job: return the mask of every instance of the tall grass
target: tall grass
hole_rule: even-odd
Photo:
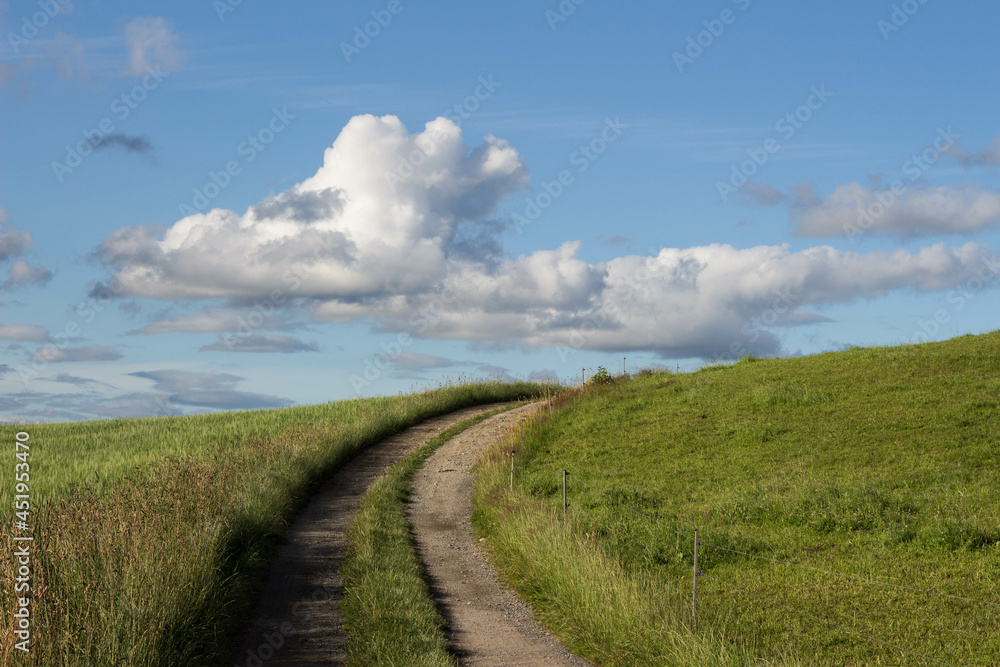
[[[0,662],[16,665],[222,665],[251,607],[255,583],[280,536],[316,486],[361,449],[422,420],[463,407],[538,395],[544,388],[535,384],[494,382],[449,387],[408,396],[351,401],[300,409],[250,413],[242,426],[238,415],[32,426],[32,492],[42,494],[30,518],[36,540],[32,568],[32,652],[26,656],[13,649],[13,558],[2,559],[3,603],[0,607]],[[12,514],[5,510],[0,542],[6,554],[13,553]],[[10,443],[17,429],[4,428],[0,433]],[[64,469],[76,455],[85,460]],[[90,475],[96,468],[100,482]]]
[[[491,540],[504,571],[571,647],[606,664],[693,664],[672,649],[682,637],[685,645],[737,652],[736,663],[749,658],[829,664],[936,664],[913,653],[955,665],[1000,664],[1000,472],[995,463],[1000,429],[1000,333],[924,345],[849,351],[791,360],[753,360],[682,375],[650,372],[593,387],[561,406],[555,419],[537,423],[521,456],[514,493],[509,492],[509,458],[485,461],[477,490],[477,528]],[[699,556],[699,630],[684,630],[691,616],[692,529],[697,526],[704,545]],[[562,527],[560,471],[569,469],[570,525]],[[656,603],[628,596],[653,590]],[[590,580],[602,582],[591,594],[582,590]],[[602,565],[584,570],[592,558]]]

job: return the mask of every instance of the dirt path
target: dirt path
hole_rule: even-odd
[[[508,428],[538,406],[531,405],[498,415],[461,433],[437,450],[416,475],[409,517],[414,528],[418,552],[427,570],[434,595],[452,629],[452,643],[463,665],[478,666],[585,666],[589,664],[569,653],[535,621],[530,608],[512,593],[498,584],[495,572],[485,559],[474,538],[470,521],[474,480],[471,469],[482,453]]]
[[[390,465],[452,425],[498,406],[496,404],[463,409],[422,423],[367,449],[323,485],[287,532],[286,540],[272,562],[257,604],[252,625],[243,636],[232,664],[251,667],[343,665],[346,640],[339,611],[342,594],[342,584],[339,572],[347,547],[346,531],[365,491]]]

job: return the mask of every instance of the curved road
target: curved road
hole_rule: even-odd
[[[423,422],[363,451],[322,486],[286,533],[286,540],[272,561],[257,603],[252,624],[240,639],[232,664],[244,667],[344,665],[346,638],[339,611],[343,595],[339,570],[347,549],[346,531],[365,491],[389,466],[456,423],[495,408],[496,404],[467,408]],[[453,630],[452,644],[463,665],[588,665],[567,652],[532,620],[530,608],[500,586],[474,541],[470,525],[473,464],[504,430],[535,406],[529,405],[495,416],[463,432],[432,455],[416,477],[411,517],[419,550],[438,603]]]

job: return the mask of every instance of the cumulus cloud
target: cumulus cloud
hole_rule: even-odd
[[[137,17],[125,26],[125,40],[130,52],[130,61],[126,73],[137,76],[147,75],[147,68],[157,66],[167,71],[174,71],[182,65],[186,58],[179,46],[179,39],[169,21],[161,17]]]
[[[26,231],[19,231],[12,226],[8,226],[5,230],[1,224],[7,220],[0,208],[0,262],[16,257],[31,250],[33,246],[32,234]]]
[[[289,406],[294,402],[289,399],[261,394],[237,391],[233,387],[245,378],[223,373],[209,373],[174,370],[159,370],[138,372],[130,374],[136,377],[152,380],[156,391],[168,394],[167,401],[172,404],[224,410],[269,408]]]
[[[307,343],[292,336],[264,334],[252,334],[247,336],[220,336],[216,343],[200,347],[198,351],[225,351],[263,353],[275,353],[314,352],[319,351],[319,347],[313,343]]]
[[[995,261],[987,246],[971,244],[955,247],[939,244],[913,252],[855,254],[823,246],[794,251],[783,245],[740,249],[719,244],[688,248],[664,248],[653,256],[626,256],[595,264],[581,259],[579,240],[509,258],[498,244],[502,226],[493,218],[502,199],[524,185],[527,173],[518,153],[504,141],[488,135],[481,146],[470,150],[455,123],[440,117],[412,135],[395,116],[353,118],[328,150],[316,175],[240,214],[220,209],[189,216],[166,228],[130,227],[111,234],[99,248],[126,296],[183,299],[223,298],[236,302],[307,302],[316,321],[346,322],[363,318],[380,331],[406,331],[417,337],[468,341],[494,348],[554,346],[605,351],[652,350],[669,357],[710,357],[731,349],[734,341],[746,341],[748,353],[777,353],[781,344],[770,327],[823,321],[810,307],[880,296],[896,290],[943,290],[958,285]],[[906,218],[909,230],[929,228],[946,218],[949,229],[980,227],[990,218],[991,198],[970,191],[954,211],[933,200],[955,194],[949,189],[908,192],[900,208],[923,214]],[[804,185],[796,189],[796,214],[802,216],[802,230],[828,229],[834,224],[818,215],[832,204]],[[138,334],[176,330],[223,332],[220,316],[204,315],[149,325]],[[752,194],[765,203],[778,197],[763,185]],[[401,364],[420,364],[421,357],[405,357]],[[254,339],[265,350],[267,338]],[[763,313],[776,314],[757,323]]]
[[[508,343],[530,348],[543,346],[606,351],[652,350],[671,358],[710,357],[725,353],[738,341],[750,352],[769,355],[780,351],[780,341],[767,327],[823,321],[807,307],[882,296],[898,289],[933,291],[952,288],[983,272],[990,276],[1000,273],[998,261],[985,245],[969,244],[956,248],[938,244],[913,252],[901,250],[890,253],[853,253],[824,246],[793,252],[786,246],[762,246],[744,249],[719,244],[683,249],[662,249],[657,256],[624,256],[601,265],[602,281],[583,298],[546,301],[542,293],[536,302],[515,299],[504,293],[502,277],[489,285],[473,283],[467,276],[456,276],[446,296],[427,296],[396,313],[395,326],[401,330],[414,330],[413,312],[424,313],[414,333],[429,338],[479,341],[494,345]],[[381,314],[391,317],[392,308],[387,305]],[[765,314],[776,313],[770,321]]]
[[[59,348],[52,345],[35,350],[31,358],[32,363],[46,363],[93,361],[111,361],[120,359],[123,355],[113,348],[105,346],[95,345],[78,348]]]
[[[0,289],[8,289],[25,285],[42,285],[46,284],[51,280],[53,276],[52,272],[41,267],[37,267],[22,259],[18,259],[13,262],[10,268],[10,274],[8,279],[4,283],[0,284]]]
[[[15,258],[28,252],[33,248],[33,242],[32,235],[26,231],[20,231],[9,224],[5,229],[3,225],[7,220],[6,213],[0,208],[0,263],[13,259],[9,273],[8,279],[0,284],[0,289],[5,290],[24,285],[44,284],[50,281],[53,276],[51,272],[43,268],[33,266],[25,260]]]
[[[879,189],[852,182],[837,187],[833,193],[825,197],[811,196],[791,210],[791,218],[797,234],[804,236],[851,236],[868,230],[906,237],[924,234],[951,233],[969,234],[996,226],[1000,219],[1000,193],[972,184],[957,186],[950,185],[915,188]]]
[[[346,300],[423,292],[433,287],[446,275],[446,263],[464,228],[475,226],[493,213],[503,197],[521,187],[527,175],[518,153],[503,140],[488,136],[482,145],[470,151],[455,123],[442,117],[428,124],[423,132],[410,135],[397,117],[358,116],[351,120],[325,155],[324,164],[313,177],[241,214],[221,208],[183,218],[165,231],[152,226],[123,228],[106,239],[98,253],[118,269],[117,276],[128,295],[161,298],[266,298],[276,289],[299,296]],[[400,165],[421,160],[408,177],[399,177]]]
[[[34,325],[4,323],[0,323],[0,340],[13,340],[39,342],[49,342],[52,340],[48,331],[42,327]]]

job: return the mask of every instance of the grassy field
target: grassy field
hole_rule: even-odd
[[[1000,334],[996,333],[919,346],[861,349],[788,360],[746,360],[689,374],[649,373],[590,386],[573,401],[567,395],[554,418],[532,424],[513,492],[509,491],[509,461],[502,447],[480,465],[475,523],[494,550],[507,579],[533,603],[537,613],[574,651],[607,665],[675,664],[1000,665]],[[693,528],[700,528],[698,629],[691,630]],[[569,470],[569,521],[562,522],[561,470]]]
[[[423,569],[414,546],[405,506],[411,494],[413,477],[432,453],[443,444],[466,429],[510,408],[499,408],[462,422],[442,432],[423,447],[397,463],[367,491],[349,532],[350,547],[342,568],[345,596],[342,611],[349,638],[347,649],[347,665],[398,665],[436,667],[454,667],[459,663],[449,652],[444,620],[436,607],[423,576]]]
[[[14,435],[22,429],[30,433],[32,512],[29,519],[36,541],[32,565],[32,652],[26,657],[12,648],[14,559],[6,556],[0,566],[4,603],[0,608],[0,663],[7,665],[226,665],[232,635],[243,623],[266,558],[292,518],[320,482],[361,449],[421,420],[467,406],[539,395],[546,389],[536,384],[495,382],[453,386],[406,396],[368,399],[281,410],[192,417],[1,427],[0,435],[9,445],[12,475]],[[14,552],[11,510],[5,509],[0,540],[7,555]],[[12,485],[3,485],[3,507],[11,508]]]

